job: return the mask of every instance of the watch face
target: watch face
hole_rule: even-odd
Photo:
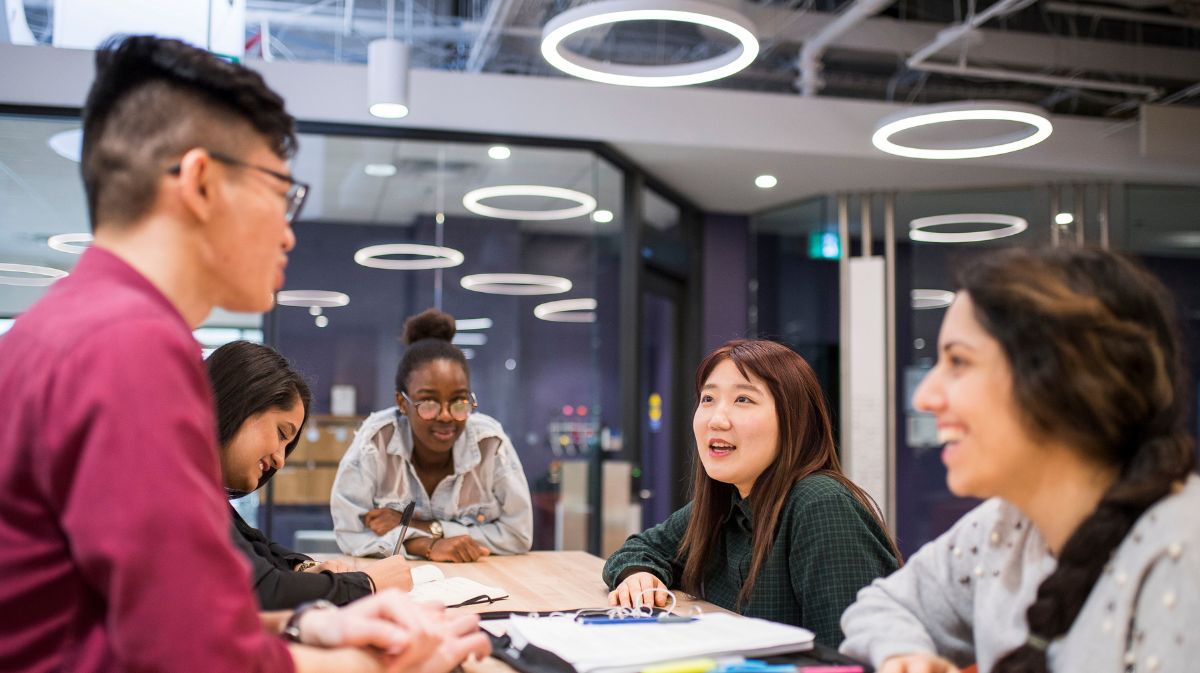
[[[430,532],[433,537],[438,538],[443,537],[443,528],[439,522],[433,521],[430,525]]]

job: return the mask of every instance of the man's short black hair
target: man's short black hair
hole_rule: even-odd
[[[111,37],[96,53],[96,76],[84,107],[81,167],[93,229],[101,222],[127,224],[146,214],[153,205],[162,173],[182,154],[197,146],[235,155],[257,136],[282,159],[291,158],[296,146],[293,118],[285,111],[283,98],[268,88],[259,74],[243,66],[231,63],[181,41],[150,36]]]

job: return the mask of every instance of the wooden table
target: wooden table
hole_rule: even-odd
[[[467,606],[451,609],[478,613],[498,611],[525,612],[572,611],[582,608],[604,607],[608,605],[608,592],[601,576],[604,560],[582,551],[536,551],[521,555],[485,557],[473,563],[439,563],[415,561],[413,567],[428,564],[437,566],[446,577],[461,576],[492,586],[503,588],[509,593],[509,598],[490,604]],[[678,604],[676,612],[690,613],[694,605],[706,612],[726,612],[721,608],[677,591]],[[337,559],[359,571],[377,560],[328,554],[313,554],[318,560]]]
[[[601,577],[604,560],[587,553],[576,551],[541,551],[515,556],[490,556],[469,564],[433,563],[448,577],[463,576],[488,585],[503,588],[510,593],[509,598],[491,604],[457,607],[450,610],[479,613],[500,611],[519,612],[573,611],[582,608],[608,606],[607,589]],[[818,644],[811,653],[790,656],[787,661],[798,664],[857,663],[838,655],[836,651]],[[462,667],[468,673],[517,673],[514,669],[493,657],[480,661],[465,662]],[[689,615],[695,606],[704,612],[728,612],[720,607],[676,591],[678,603],[674,611]],[[338,559],[359,571],[377,560],[330,554],[312,554],[318,560]],[[413,567],[431,562],[413,561]],[[872,668],[864,665],[864,670],[870,672]]]

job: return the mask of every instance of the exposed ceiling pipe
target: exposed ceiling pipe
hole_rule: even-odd
[[[1083,4],[1077,4],[1062,2],[1049,2],[1044,6],[1047,11],[1061,14],[1120,20],[1125,21],[1195,29],[1200,29],[1200,20],[1171,16],[1155,13],[1129,10]]]
[[[498,41],[500,30],[507,26],[509,18],[517,4],[516,0],[490,0],[489,5],[480,29],[472,43],[465,69],[466,72],[475,73],[481,72],[486,64],[495,53],[498,46]]]
[[[982,12],[974,15],[962,23],[951,26],[940,32],[934,40],[912,54],[905,64],[912,70],[1004,81],[1015,81],[1072,88],[1116,92],[1144,96],[1152,101],[1163,93],[1159,87],[1084,78],[1076,78],[994,68],[971,67],[962,58],[957,64],[925,62],[931,57],[965,37],[977,28],[993,18],[1022,9],[1032,4],[1035,0],[1001,0]]]
[[[351,36],[353,29],[353,16],[355,8],[355,0],[346,0],[346,4],[344,9],[342,33],[343,36]]]
[[[822,66],[821,61],[826,50],[836,39],[864,20],[873,16],[892,4],[893,0],[858,0],[834,20],[810,39],[805,40],[798,58],[798,67],[800,76],[796,84],[804,97],[813,96],[823,85],[820,75]]]
[[[917,51],[908,59],[907,64],[909,68],[917,69],[920,64],[946,47],[956,42],[990,20],[1004,14],[1019,10],[1033,3],[1034,0],[1000,0],[981,13],[975,14],[962,23],[953,25],[941,31],[934,40]]]
[[[1161,88],[1151,86],[1091,79],[1066,77],[993,68],[985,68],[953,64],[921,63],[917,69],[929,72],[1007,81],[1013,81],[1100,91],[1107,91],[1144,96],[1150,99],[1156,98],[1162,94]]]

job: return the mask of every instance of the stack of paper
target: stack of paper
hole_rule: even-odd
[[[510,618],[508,633],[518,649],[530,644],[552,652],[573,665],[578,673],[638,671],[650,664],[700,657],[747,656],[764,656],[809,650],[813,646],[814,634],[806,629],[753,618],[721,613],[704,614],[694,621],[685,623],[585,624],[570,617]]]
[[[462,577],[446,578],[440,569],[432,565],[423,565],[412,568],[412,573],[414,584],[411,595],[415,600],[438,603],[448,607],[494,602],[508,597],[508,592],[502,588],[485,585],[470,579]]]

